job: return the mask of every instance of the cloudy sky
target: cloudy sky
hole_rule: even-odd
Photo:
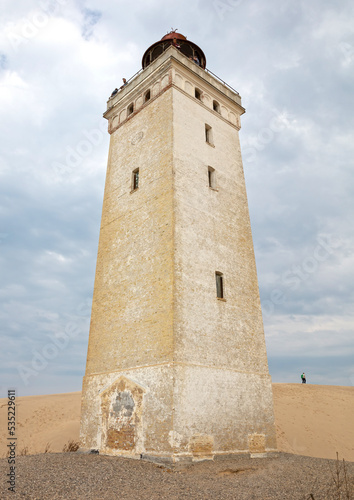
[[[274,382],[299,382],[303,370],[312,384],[354,385],[353,289],[354,285],[353,229],[354,87],[354,3],[349,0],[291,0],[236,0],[186,1],[138,0],[134,2],[86,0],[3,0],[0,36],[0,250],[1,398],[9,386],[16,386],[20,396],[80,390],[84,372],[109,137],[102,114],[111,91],[139,70],[144,50],[174,27],[200,46],[207,56],[207,67],[239,91],[247,112],[242,118],[241,141],[260,289],[270,372]]]

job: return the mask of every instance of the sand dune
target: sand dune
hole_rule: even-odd
[[[354,462],[354,388],[350,387],[290,384],[273,384],[273,391],[278,447],[279,451],[322,458],[336,458],[337,450],[341,458]],[[19,454],[27,446],[29,454],[42,453],[49,442],[51,452],[60,452],[69,440],[78,440],[79,436],[80,402],[81,392],[17,398],[16,414],[18,445],[17,450]],[[7,423],[7,399],[0,399],[0,456],[6,456]]]
[[[273,394],[276,423],[278,450],[286,452],[313,457],[335,459],[337,451],[340,457],[350,461],[354,461],[354,387],[292,384],[273,384]]]
[[[50,445],[50,451],[57,452],[62,450],[64,445],[70,440],[78,440],[79,436],[79,429],[81,402],[81,392],[38,396],[22,397],[16,398],[16,421],[17,453],[20,454],[27,446],[29,454],[42,453],[45,449],[48,442]],[[0,399],[0,456],[3,456],[6,451],[7,425],[7,399]]]

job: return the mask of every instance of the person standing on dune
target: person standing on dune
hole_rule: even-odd
[[[301,379],[303,384],[306,384],[306,378],[305,373],[302,373],[301,375]]]

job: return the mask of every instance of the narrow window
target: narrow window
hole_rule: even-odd
[[[223,278],[223,274],[219,272],[217,272],[215,273],[216,281],[216,288],[217,298],[224,298],[224,289]]]
[[[201,91],[199,89],[195,88],[195,97],[199,100],[201,100]]]
[[[132,174],[132,189],[133,191],[137,189],[138,189],[139,185],[139,168],[138,168],[134,170]]]
[[[209,187],[213,189],[216,189],[216,176],[215,169],[209,166],[208,169],[208,179]]]
[[[212,145],[213,144],[212,137],[212,129],[209,125],[205,124],[205,134],[206,142]]]
[[[131,103],[128,108],[128,116],[134,112],[134,105],[135,104]]]
[[[218,102],[214,100],[213,103],[213,110],[219,113],[220,113],[220,106]]]
[[[144,100],[145,104],[148,100],[150,100],[151,95],[150,90],[150,89],[145,93]]]

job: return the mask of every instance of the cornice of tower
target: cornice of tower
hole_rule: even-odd
[[[239,94],[211,73],[201,68],[178,51],[175,47],[171,46],[145,69],[141,71],[135,76],[113,97],[107,101],[107,110],[103,115],[109,122],[109,132],[112,133],[124,123],[163,93],[173,86],[195,100],[195,87],[201,91],[200,104],[214,113],[218,114],[220,118],[228,122],[236,128],[240,130],[240,117],[245,111],[241,104],[241,98]],[[218,113],[212,109],[214,99],[221,105]],[[147,91],[151,91],[149,101],[143,102]],[[128,107],[133,104],[133,112],[128,115]]]

